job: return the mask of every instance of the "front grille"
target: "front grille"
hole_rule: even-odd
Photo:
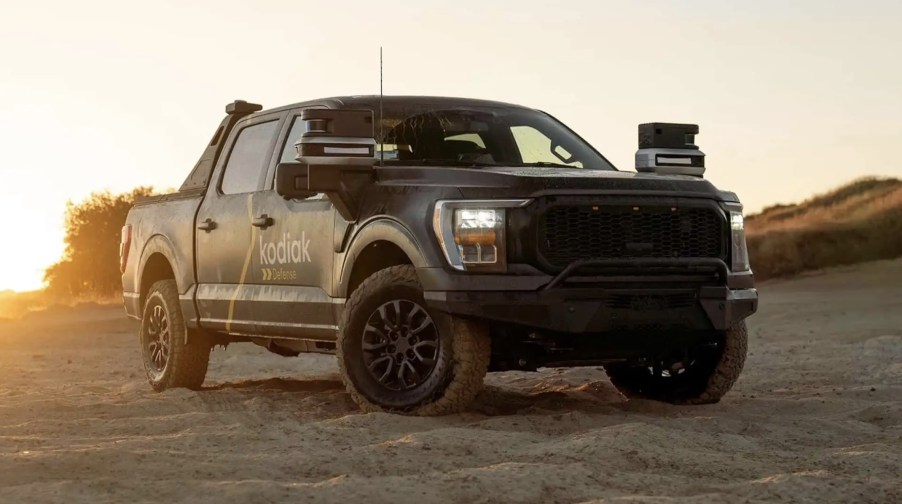
[[[552,206],[544,213],[539,224],[539,253],[553,267],[562,268],[577,260],[589,259],[672,258],[725,258],[725,219],[717,209],[706,207],[639,206],[623,205],[608,206],[587,204],[576,206]]]

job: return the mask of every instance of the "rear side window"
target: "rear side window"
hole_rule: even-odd
[[[306,123],[299,117],[295,117],[294,121],[284,144],[280,159],[280,163],[288,163],[295,162],[297,154],[295,143],[299,141],[303,133],[306,132]]]
[[[238,194],[258,191],[259,184],[270,158],[272,142],[277,131],[279,122],[275,120],[246,127],[241,130],[232,149],[227,162],[221,184],[221,191],[225,194]]]

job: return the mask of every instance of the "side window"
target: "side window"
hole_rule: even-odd
[[[270,158],[272,141],[278,129],[279,120],[270,121],[246,127],[241,130],[230,153],[225,169],[220,188],[224,194],[237,194],[253,192],[257,191],[259,182],[266,168]]]
[[[299,115],[294,119],[281,153],[280,163],[287,163],[294,162],[297,154],[295,144],[306,130],[306,125]]]
[[[538,130],[530,126],[512,126],[511,130],[522,159],[523,163],[552,163],[562,165],[567,165],[582,168],[582,163],[578,161],[568,163],[566,160],[570,160],[573,155],[560,145],[555,146],[553,152],[551,139]]]

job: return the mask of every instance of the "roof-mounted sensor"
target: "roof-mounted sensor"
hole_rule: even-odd
[[[636,170],[640,172],[648,172],[666,175],[686,175],[698,177],[702,177],[705,171],[704,155],[695,144],[695,136],[699,131],[699,126],[692,124],[656,123],[639,124],[639,149],[636,153]]]
[[[303,111],[302,118],[307,124],[307,130],[296,143],[297,160],[303,163],[323,165],[373,165],[375,161],[375,146],[373,116],[372,110],[362,110],[308,109]]]

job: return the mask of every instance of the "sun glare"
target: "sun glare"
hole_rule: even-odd
[[[41,178],[38,174],[49,169],[48,163],[52,158],[34,159],[34,153],[39,153],[47,148],[46,139],[38,135],[23,135],[22,131],[38,131],[41,127],[42,115],[34,116],[27,114],[14,113],[0,117],[0,138],[15,138],[16,144],[8,148],[0,149],[0,213],[3,217],[4,242],[0,248],[0,291],[6,290],[27,291],[42,288],[44,269],[59,260],[64,249],[63,240],[63,223],[66,200],[76,198],[69,185],[47,183],[47,177]],[[60,178],[55,173],[48,177]]]
[[[61,213],[54,215],[48,211],[45,215],[34,215],[29,219],[14,217],[7,219],[4,232],[13,238],[0,247],[0,291],[4,290],[27,291],[42,288],[44,269],[59,260],[63,251]],[[22,214],[20,203],[16,198],[6,194],[0,201],[0,214],[14,216]],[[59,206],[53,205],[54,209],[59,210]]]

